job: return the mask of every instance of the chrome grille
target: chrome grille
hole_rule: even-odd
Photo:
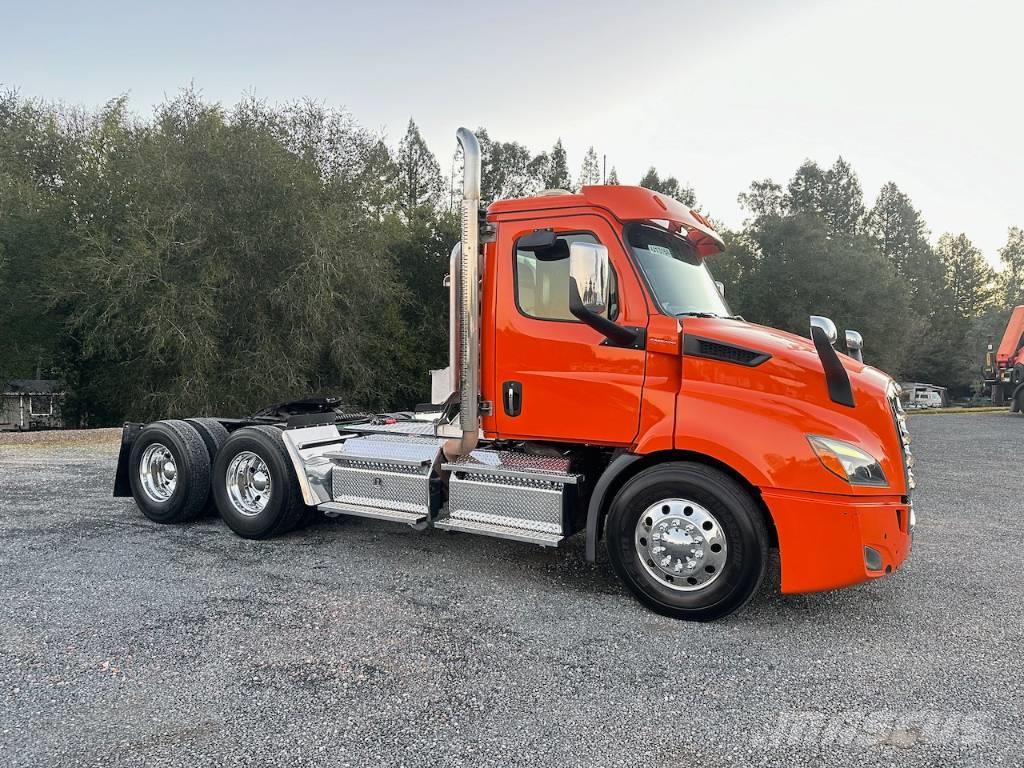
[[[902,390],[898,384],[891,382],[888,393],[889,404],[900,441],[904,467],[904,472],[909,496],[916,486],[913,470],[914,460],[911,449],[911,439],[907,425],[907,417],[900,397]]]

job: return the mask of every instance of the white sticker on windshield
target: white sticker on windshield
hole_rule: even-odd
[[[670,249],[666,247],[654,244],[650,244],[646,247],[652,254],[672,258],[672,253]]]

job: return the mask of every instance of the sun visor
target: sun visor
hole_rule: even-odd
[[[672,198],[644,188],[611,185],[607,186],[586,186],[580,192],[590,203],[606,208],[622,221],[637,220],[669,221],[674,229],[684,229],[688,238],[700,256],[709,256],[722,252],[725,247],[724,241],[705,217]]]

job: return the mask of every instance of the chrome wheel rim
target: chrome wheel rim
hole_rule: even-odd
[[[158,503],[166,502],[173,494],[177,485],[177,469],[176,462],[172,453],[166,446],[160,443],[153,443],[146,447],[142,455],[139,466],[139,477],[141,486],[145,495],[151,500]]]
[[[229,500],[236,511],[245,516],[255,516],[264,510],[269,502],[272,485],[269,469],[261,457],[251,451],[243,451],[236,455],[228,466],[225,480]]]
[[[640,516],[635,529],[635,548],[640,561],[647,572],[663,586],[680,591],[695,591],[708,588],[720,575],[727,561],[727,544],[724,531],[715,516],[703,506],[687,499],[672,498],[660,501],[650,506]]]

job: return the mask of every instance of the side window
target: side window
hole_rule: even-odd
[[[52,400],[51,396],[45,395],[30,395],[30,415],[35,416],[48,416],[52,414]]]
[[[521,314],[538,319],[580,322],[570,313],[568,304],[569,276],[569,265],[567,255],[545,260],[545,254],[516,249],[515,274],[516,301]],[[597,238],[591,233],[582,232],[560,235],[551,250],[553,254],[567,254],[569,246],[575,242],[600,244]],[[612,268],[608,317],[614,319],[618,313],[617,276]]]

